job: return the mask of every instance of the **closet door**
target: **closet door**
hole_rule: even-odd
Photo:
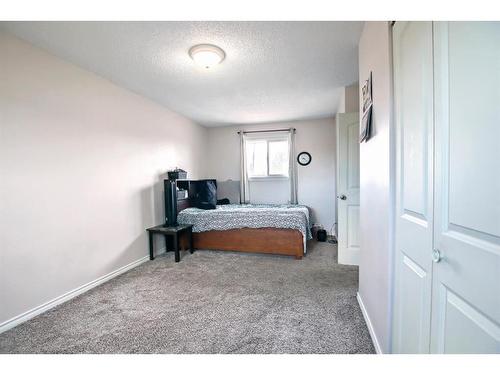
[[[396,164],[395,271],[396,275],[395,284],[393,351],[397,353],[428,353],[430,344],[432,255],[433,203],[433,89],[432,22],[397,22],[393,29],[394,84],[396,139]]]
[[[433,275],[432,340],[431,351],[441,353],[500,353],[500,22],[452,22],[435,24],[434,36],[435,52],[435,89],[436,165],[434,231],[435,246]]]

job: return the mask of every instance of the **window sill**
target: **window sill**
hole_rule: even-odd
[[[289,177],[285,176],[267,176],[263,177],[250,177],[248,178],[249,182],[256,182],[275,181],[282,181],[289,180]]]

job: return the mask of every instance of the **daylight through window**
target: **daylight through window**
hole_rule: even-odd
[[[289,177],[289,143],[288,139],[278,138],[274,138],[264,139],[260,138],[258,139],[250,139],[246,140],[246,154],[248,177],[253,178],[280,177]]]

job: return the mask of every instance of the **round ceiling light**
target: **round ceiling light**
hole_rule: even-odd
[[[190,48],[189,54],[196,64],[208,69],[220,63],[224,60],[225,56],[225,52],[220,48],[214,45],[206,44],[199,44],[201,45],[196,45]]]

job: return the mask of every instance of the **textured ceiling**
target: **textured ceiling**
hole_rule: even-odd
[[[358,72],[357,48],[363,22],[1,22],[1,28],[80,66],[159,103],[201,124],[208,126],[221,126],[231,124],[268,122],[325,117],[336,113],[342,87],[356,81]],[[209,70],[197,67],[188,55],[189,47],[202,43],[219,45],[227,54],[223,63]]]

